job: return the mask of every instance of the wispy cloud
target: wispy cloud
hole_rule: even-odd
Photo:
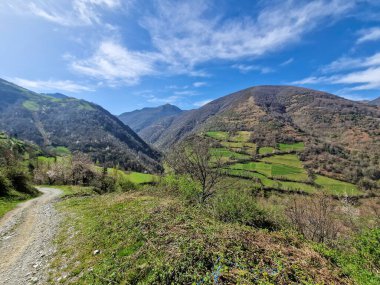
[[[351,86],[349,90],[365,90],[380,89],[380,52],[368,57],[358,58],[350,58],[344,57],[335,61],[320,70],[325,74],[318,76],[312,76],[293,82],[293,84],[299,84],[301,85],[325,83],[330,84],[347,84]]]
[[[69,80],[49,80],[45,81],[39,80],[30,80],[16,77],[14,78],[7,78],[8,80],[25,88],[30,89],[37,92],[67,92],[74,93],[94,91],[91,87],[79,84]]]
[[[372,41],[376,41],[380,40],[380,27],[376,27],[374,28],[373,28],[362,30],[359,33],[360,37],[358,38],[357,43],[360,44],[366,42]]]
[[[289,58],[289,59],[281,63],[280,62],[280,66],[286,66],[290,64],[294,61],[294,58]]]
[[[206,99],[206,100],[195,102],[192,104],[196,107],[201,107],[211,102],[213,100],[211,99]]]
[[[102,38],[90,57],[71,59],[69,65],[76,72],[104,81],[110,85],[138,83],[141,77],[157,74],[183,74],[196,77],[206,77],[211,75],[200,67],[209,61],[226,61],[242,72],[256,70],[262,73],[270,73],[273,69],[254,65],[245,65],[240,62],[246,59],[251,61],[280,50],[301,40],[302,36],[325,23],[341,18],[355,6],[355,1],[337,0],[296,1],[290,0],[273,2],[269,5],[260,4],[261,10],[251,16],[227,18],[224,12],[215,8],[217,1],[206,1],[202,0],[184,1],[157,0],[153,2],[153,8],[145,9],[142,4],[140,12],[143,16],[137,21],[148,35],[148,47],[144,50],[134,50],[121,41],[115,41],[112,35],[108,39]],[[103,27],[108,26],[103,20],[103,10],[116,11],[135,0],[71,0],[68,6],[67,1],[59,0],[52,2],[31,0],[26,8],[35,15],[51,22],[65,26],[73,26],[98,24]],[[22,4],[24,1],[14,0]]]
[[[183,97],[178,96],[158,97],[153,95],[147,97],[147,101],[150,103],[159,104],[165,104],[169,103],[170,104],[174,104],[179,101]]]
[[[274,72],[274,69],[257,65],[236,64],[235,64],[231,66],[232,68],[237,69],[242,73],[247,73],[253,71],[258,71],[263,74]]]
[[[299,4],[294,1],[286,1],[281,4],[271,5],[261,11],[256,18],[250,17],[235,19],[223,20],[223,15],[215,15],[210,18],[211,6],[208,1],[177,2],[163,1],[157,1],[156,13],[143,19],[142,24],[150,34],[153,44],[170,64],[172,69],[183,71],[192,70],[197,64],[216,59],[229,60],[236,60],[247,57],[258,57],[281,48],[300,39],[303,34],[311,30],[324,20],[333,17],[340,16],[353,7],[354,3],[350,1],[336,0],[331,1],[317,0]]]
[[[154,74],[155,72],[155,64],[160,56],[158,54],[145,52],[131,51],[116,42],[110,41],[103,41],[93,55],[86,59],[77,60],[77,58],[71,62],[72,69],[79,73],[87,75],[97,79],[104,80],[111,85],[116,85],[122,82],[128,84],[136,84],[142,76]]]
[[[207,86],[208,85],[207,82],[195,82],[194,81],[193,86],[197,88]]]
[[[119,8],[124,4],[121,0],[76,0],[66,1],[58,0],[49,2],[45,2],[34,0],[29,1],[29,3],[25,3],[25,1],[15,0],[10,7],[24,12],[28,11],[36,16],[59,25],[66,26],[76,26],[98,24],[102,23],[101,18],[101,12],[103,9],[112,10]],[[130,2],[130,0],[125,2]]]

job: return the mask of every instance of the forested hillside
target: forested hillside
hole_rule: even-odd
[[[0,79],[0,130],[6,131],[9,135],[36,143],[46,151],[54,152],[65,147],[70,152],[82,152],[90,155],[93,160],[108,166],[120,165],[124,169],[145,170],[154,172],[160,170],[159,159],[161,154],[154,150],[127,126],[103,108],[87,101],[70,98],[60,95],[43,95],[35,93],[6,81]]]

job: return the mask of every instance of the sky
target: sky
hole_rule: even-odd
[[[353,100],[369,100],[380,96],[380,0],[311,0],[307,1],[221,0],[54,0],[0,0],[0,77],[37,92],[58,92],[99,104],[114,114],[170,103],[185,109],[197,108],[216,98],[256,85],[295,85],[326,91]]]

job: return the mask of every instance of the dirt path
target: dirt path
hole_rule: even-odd
[[[59,220],[59,216],[52,205],[58,198],[61,192],[60,190],[49,188],[38,188],[44,195],[21,204],[20,206],[5,215],[0,221],[0,284],[9,285],[18,284],[46,284],[47,278],[47,266],[50,258],[54,251],[52,243],[53,238],[58,228]]]

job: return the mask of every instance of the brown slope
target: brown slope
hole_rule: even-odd
[[[158,147],[164,150],[192,133],[207,130],[247,130],[259,132],[265,137],[269,134],[279,136],[285,141],[288,137],[313,136],[327,142],[337,143],[346,147],[362,149],[366,147],[379,144],[380,112],[377,108],[349,100],[324,92],[304,88],[288,86],[257,86],[228,95],[211,102],[199,109],[187,112],[179,116],[170,125],[153,143]]]

